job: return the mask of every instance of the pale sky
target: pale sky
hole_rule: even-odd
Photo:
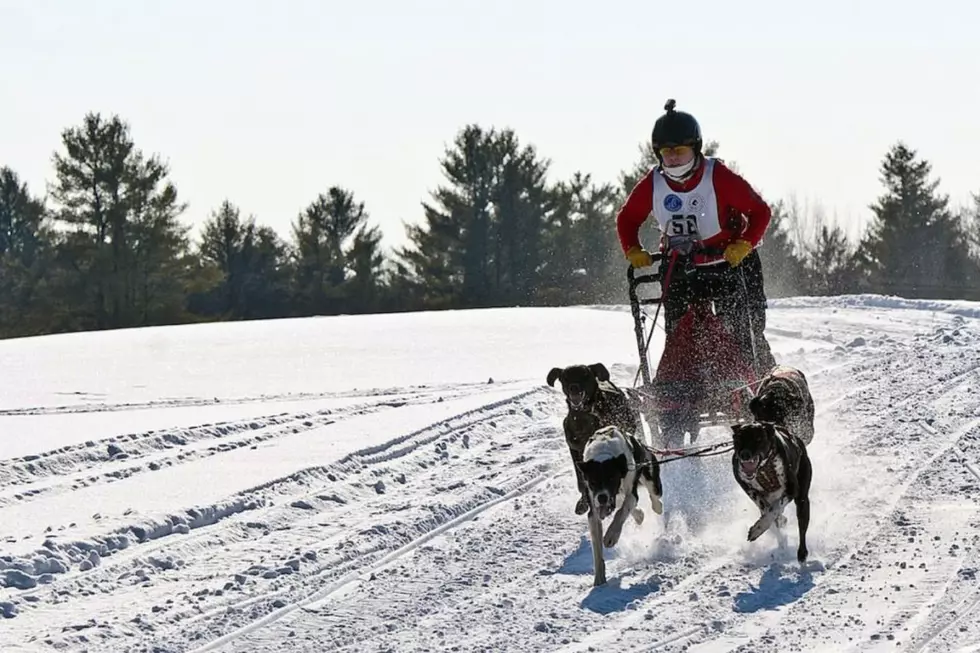
[[[317,194],[336,184],[352,190],[385,234],[386,247],[404,243],[403,223],[421,219],[421,204],[442,181],[438,160],[459,129],[468,123],[511,128],[552,162],[553,180],[581,170],[610,183],[634,162],[668,96],[699,118],[706,139],[719,140],[723,157],[734,159],[743,175],[771,202],[795,194],[800,201],[819,202],[852,231],[869,217],[868,205],[880,195],[879,164],[888,147],[901,138],[930,161],[955,206],[980,189],[980,35],[980,2],[901,0],[795,2],[712,0],[689,2],[546,0],[287,0],[260,2],[241,0],[0,0],[0,58],[4,63],[0,100],[0,165],[11,166],[38,195],[53,178],[52,157],[64,128],[79,124],[87,111],[116,113],[129,123],[138,148],[165,157],[181,197],[191,203],[183,221],[197,226],[226,198],[287,238],[292,220]]]

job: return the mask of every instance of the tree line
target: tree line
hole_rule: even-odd
[[[11,167],[0,167],[0,337],[208,321],[459,308],[625,302],[625,261],[616,237],[615,212],[631,188],[655,161],[649,146],[641,146],[636,162],[613,183],[597,181],[583,170],[564,180],[550,181],[550,161],[510,129],[466,125],[440,158],[443,181],[421,205],[419,222],[406,225],[407,244],[388,252],[364,202],[342,185],[330,185],[297,213],[285,238],[228,200],[212,208],[197,240],[181,220],[187,209],[162,158],[137,149],[128,124],[116,115],[87,114],[79,125],[65,129],[53,158],[54,175],[43,197],[33,193]],[[980,193],[971,206],[955,210],[938,190],[930,165],[900,141],[885,154],[880,170],[883,192],[871,206],[872,222],[857,242],[820,214],[806,214],[794,202],[773,201],[774,217],[762,249],[769,295],[874,292],[906,296],[980,299]],[[645,242],[656,243],[651,227],[645,227]]]

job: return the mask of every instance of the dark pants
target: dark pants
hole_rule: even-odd
[[[713,299],[715,312],[734,336],[746,360],[751,361],[758,377],[764,376],[776,364],[765,336],[767,300],[765,293],[762,266],[758,251],[754,250],[736,268],[729,268],[726,262],[718,264],[725,273],[709,276],[686,275],[677,265],[672,274],[663,307],[666,331],[669,335],[686,312],[691,302],[700,299]],[[666,275],[669,258],[665,258],[662,264],[662,273]]]

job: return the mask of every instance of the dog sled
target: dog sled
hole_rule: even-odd
[[[638,395],[640,410],[648,424],[655,442],[673,450],[695,444],[702,428],[720,425],[730,426],[750,419],[748,408],[756,381],[753,362],[740,348],[736,338],[715,310],[712,287],[729,268],[723,264],[720,270],[694,266],[694,254],[711,252],[688,241],[663,253],[653,254],[652,272],[640,274],[631,265],[627,272],[629,297],[639,359],[639,367],[634,383],[634,392]],[[659,314],[665,302],[671,281],[680,276],[695,290],[685,312],[667,336],[655,370],[650,366],[650,349]],[[648,316],[643,307],[657,305],[656,313],[647,329]],[[640,290],[645,287],[659,288],[659,292],[641,298]]]

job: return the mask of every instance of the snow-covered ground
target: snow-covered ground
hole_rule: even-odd
[[[609,584],[594,589],[585,519],[574,514],[575,482],[559,424],[565,408],[559,391],[544,384],[550,367],[603,361],[622,385],[632,385],[637,363],[631,317],[624,307],[486,310],[215,324],[0,341],[0,616],[0,651],[261,651],[557,651],[980,651],[980,304],[858,297],[773,300],[767,332],[778,359],[807,373],[818,409],[808,564],[796,563],[795,512],[787,509],[789,544],[781,548],[771,533],[749,544],[745,533],[759,513],[735,485],[727,455],[664,465],[665,516],[648,515],[642,527],[629,522],[618,546],[607,552]],[[705,432],[706,441],[724,440],[724,427]]]

